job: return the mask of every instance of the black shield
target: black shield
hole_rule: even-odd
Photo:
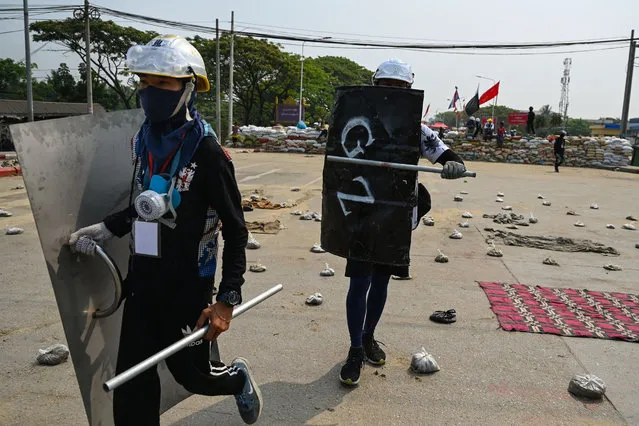
[[[361,261],[400,266],[408,265],[411,236],[413,209],[416,204],[416,172],[362,165],[332,162],[325,158],[323,174],[321,246],[327,251],[338,256]],[[416,165],[420,156],[420,122],[424,91],[389,87],[364,86],[338,87],[327,144],[326,155]]]

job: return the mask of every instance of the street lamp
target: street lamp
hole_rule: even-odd
[[[301,64],[300,81],[299,114],[299,118],[298,122],[302,121],[303,95],[303,81],[304,59],[304,47],[306,40],[302,42],[301,57]],[[327,40],[333,37],[327,36],[328,37],[323,37],[311,40],[309,41],[314,41]]]
[[[476,75],[477,78],[489,80],[493,82],[495,85],[497,80],[496,80],[492,78]],[[495,102],[493,102],[492,113],[492,118],[494,124],[494,111],[497,98],[495,98]]]

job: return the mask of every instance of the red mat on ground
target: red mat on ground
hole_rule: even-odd
[[[490,302],[492,311],[496,314],[501,327],[507,331],[516,331],[536,333],[545,333],[576,337],[587,337],[607,339],[618,339],[633,342],[639,342],[639,295],[563,288],[553,288],[515,284],[479,282]]]

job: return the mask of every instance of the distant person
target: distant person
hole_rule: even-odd
[[[444,132],[444,128],[442,127],[440,127],[438,131],[438,137],[441,139],[443,139],[445,134]]]
[[[473,140],[474,138],[475,140],[482,131],[481,120],[478,116],[476,119],[475,117],[475,130],[473,134]]]
[[[559,166],[563,164],[565,159],[564,157],[565,147],[565,141],[566,131],[562,130],[559,136],[555,139],[554,143],[555,165],[554,163],[555,172],[559,172]]]
[[[239,138],[239,129],[240,129],[236,121],[233,125],[232,128],[232,136],[231,138],[233,142],[236,142]]]
[[[528,134],[535,135],[534,123],[535,119],[535,114],[533,111],[533,107],[531,106],[530,105],[529,109],[527,121],[526,132]]]
[[[492,118],[489,118],[484,126],[483,132],[484,140],[489,140],[493,137],[494,127],[492,120]]]
[[[466,123],[467,130],[467,134],[468,136],[472,136],[473,135],[475,131],[475,127],[476,123],[475,121],[475,117],[471,116]]]
[[[506,131],[503,120],[501,121],[498,128],[497,135],[497,144],[499,147],[503,146],[503,142]]]
[[[512,128],[510,130],[510,136],[512,137],[517,136],[517,132],[516,129]]]

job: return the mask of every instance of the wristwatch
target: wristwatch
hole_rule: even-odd
[[[225,304],[230,307],[234,307],[241,304],[242,299],[241,295],[238,291],[232,290],[217,295],[216,300]]]

